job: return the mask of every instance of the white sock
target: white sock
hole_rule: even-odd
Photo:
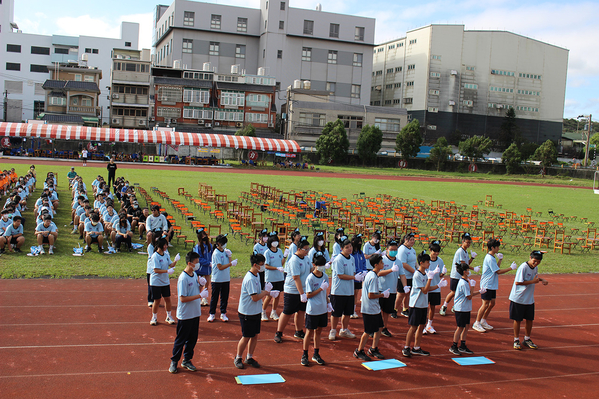
[[[530,340],[530,336],[524,336],[524,340]]]
[[[169,318],[173,318],[171,316],[171,311],[167,311],[166,314],[167,312],[167,317]]]
[[[152,320],[157,320],[157,313],[153,313],[152,316]]]
[[[444,302],[443,307],[447,307],[448,306],[448,302]]]
[[[246,359],[251,359],[252,357],[252,355],[248,353],[246,357]]]
[[[514,342],[519,341],[519,337],[514,337]]]
[[[485,319],[481,319],[480,323],[482,324],[486,324],[486,320]]]
[[[54,247],[55,246],[51,245],[50,244],[49,249],[53,249]]]
[[[432,320],[429,319],[426,326],[427,328],[432,327]]]

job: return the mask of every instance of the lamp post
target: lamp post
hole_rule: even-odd
[[[579,114],[578,119],[586,119],[588,123],[587,124],[586,134],[585,147],[585,151],[584,166],[587,167],[588,165],[589,154],[590,146],[590,142],[592,123],[592,114],[588,114],[590,115],[580,115]]]

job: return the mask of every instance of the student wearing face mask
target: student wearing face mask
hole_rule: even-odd
[[[344,228],[340,227],[341,228],[337,228],[335,233],[332,254],[332,259],[334,260],[336,256],[340,254],[341,250],[340,242],[339,242],[341,237],[345,236],[344,232]]]
[[[197,342],[201,310],[200,299],[206,298],[208,294],[207,290],[201,288],[206,284],[206,280],[195,275],[195,271],[200,268],[199,258],[199,254],[192,251],[186,254],[186,267],[180,275],[177,284],[178,301],[177,312],[177,330],[173,348],[169,372],[173,374],[178,372],[177,366],[182,354],[184,359],[181,366],[191,371],[197,370],[191,361],[194,354],[194,349]]]
[[[351,242],[345,235],[339,238],[341,250],[340,254],[333,260],[331,268],[332,272],[331,297],[331,303],[333,310],[331,313],[331,329],[329,333],[329,340],[336,340],[337,326],[341,318],[341,328],[339,336],[352,339],[356,337],[349,329],[350,316],[354,313],[354,280],[358,278],[355,274],[355,263],[354,259],[351,255],[353,248]],[[364,281],[362,276],[360,281]]]
[[[226,322],[230,319],[226,316],[230,287],[230,267],[237,265],[237,259],[233,260],[231,251],[226,248],[228,240],[227,234],[216,236],[215,243],[215,247],[212,256],[212,277],[211,288],[210,313],[207,321],[212,323],[215,319],[216,308],[220,295],[220,317],[221,321]]]
[[[279,238],[275,232],[271,232],[268,237],[267,244],[267,249],[263,255],[265,256],[265,281],[271,283],[274,290],[282,292],[284,288],[284,270],[285,258],[279,246]],[[267,310],[271,300],[271,296],[265,296],[262,307],[261,321],[268,321]],[[276,311],[279,303],[279,296],[272,298],[272,309],[270,314],[270,318],[276,321],[280,319]]]
[[[2,238],[1,237],[4,233],[9,225],[12,224],[12,214],[11,216],[10,210],[5,208],[1,211],[0,224],[0,239]]]
[[[202,277],[207,280],[206,288],[210,286],[211,281],[212,269],[211,260],[212,262],[212,255],[213,249],[208,236],[204,228],[199,228],[196,232],[198,243],[194,247],[194,252],[198,253],[200,257],[199,261],[200,263],[200,268],[196,272],[197,275]],[[207,306],[208,302],[207,298],[201,298],[201,306]]]
[[[298,228],[297,228],[290,234],[291,243],[289,246],[289,248],[284,251],[284,257],[286,258],[287,262],[290,260],[291,256],[297,252],[298,246],[299,243],[302,237],[300,232]]]
[[[325,248],[324,233],[320,232],[316,234],[316,235],[313,242],[313,245],[308,254],[308,259],[313,259],[315,254],[318,252],[321,252],[325,258],[327,262],[330,262],[330,258],[328,250]]]
[[[319,352],[322,329],[327,327],[328,317],[328,313],[330,305],[327,298],[327,290],[329,287],[329,281],[328,276],[324,273],[326,269],[325,265],[327,261],[321,252],[317,252],[313,258],[313,266],[312,271],[306,279],[305,290],[307,297],[306,317],[305,321],[306,333],[303,342],[303,354],[301,360],[301,365],[305,366],[309,366],[308,353],[311,338],[313,338],[314,350],[312,360],[322,366],[326,363],[321,357]]]
[[[387,249],[383,254],[382,259],[383,263],[383,267],[378,273],[378,279],[381,291],[388,291],[387,297],[379,299],[380,310],[383,321],[383,328],[380,333],[387,337],[392,337],[391,333],[388,329],[389,324],[388,319],[395,311],[395,305],[399,286],[407,286],[406,281],[405,272],[402,264],[397,257],[399,243],[394,239],[387,241]]]
[[[415,233],[409,233],[404,236],[403,243],[398,250],[398,257],[404,269],[406,279],[407,287],[412,287],[412,278],[414,273],[417,268],[417,257],[415,249],[413,248],[415,241]],[[398,293],[395,305],[395,309],[399,310],[401,307],[401,315],[405,317],[409,317],[408,310],[409,300],[408,291],[404,290],[405,284],[400,287],[398,285]]]
[[[263,256],[267,249],[268,249],[267,245],[268,237],[268,229],[262,229],[259,234],[257,241],[253,248],[254,253],[262,254]],[[259,272],[259,276],[261,284],[261,288],[264,289],[265,281],[265,269],[263,264]]]
[[[358,234],[352,238],[352,252],[351,254],[354,259],[355,265],[355,271],[356,275],[360,274],[365,276],[368,271],[367,266],[367,262],[365,258],[364,254],[361,249],[362,245],[362,234]],[[362,281],[354,280],[354,298],[360,298],[360,295],[362,287]],[[356,311],[356,305],[354,302],[354,309],[353,313],[349,318],[355,319],[359,317]]]
[[[380,244],[381,235],[381,231],[376,230],[372,235],[370,240],[365,243],[362,250],[364,254],[365,259],[368,260],[375,254],[381,254],[382,252]],[[370,262],[366,262],[366,266],[368,270],[372,270],[372,265],[371,267]]]

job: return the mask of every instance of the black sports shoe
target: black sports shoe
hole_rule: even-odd
[[[526,339],[523,341],[523,345],[528,348],[531,349],[538,349],[538,347],[537,345],[533,343],[531,339]]]
[[[378,359],[385,359],[385,357],[379,352],[378,347],[376,348],[371,347],[368,352],[368,356],[369,355]]]
[[[365,354],[364,350],[360,350],[356,349],[353,354],[354,356],[355,357],[361,360],[366,361],[371,361],[372,359],[368,356]]]
[[[460,345],[460,347],[458,349],[460,353],[465,354],[474,354],[474,352],[469,349],[466,345]]]
[[[425,356],[429,356],[430,354],[430,352],[426,351],[421,348],[417,349],[412,348],[411,351],[412,354],[416,355]]]
[[[455,355],[460,356],[461,356],[461,354],[457,346],[458,345],[453,345],[449,348],[449,352],[450,352]]]
[[[242,359],[240,358],[235,358],[234,361],[234,365],[239,369],[244,369],[244,365]]]
[[[177,362],[173,361],[172,360],[170,366],[168,370],[171,374],[176,374],[178,371],[177,366]]]
[[[92,250],[90,246],[88,246],[85,248],[85,252],[91,252],[91,250]]]
[[[274,342],[277,343],[282,343],[283,341],[282,337],[282,333],[281,332],[277,332],[275,333]]]
[[[22,252],[20,248],[16,247],[14,248],[14,252],[21,253]]]
[[[402,355],[405,357],[411,358],[409,357],[411,357],[411,353],[410,348],[403,348],[402,351]]]
[[[99,247],[98,250],[99,253],[103,253],[104,251],[102,247]]]
[[[401,315],[407,318],[409,317],[409,311],[407,310],[405,310],[401,312]]]
[[[295,331],[294,337],[300,339],[304,339],[305,335],[304,331],[300,331],[302,330],[298,331]]]
[[[192,364],[191,360],[183,360],[182,364],[181,362],[182,367],[186,368],[189,370],[194,372],[197,371],[197,368]]]
[[[325,361],[320,357],[320,355],[315,353],[312,358],[312,360],[316,362],[319,365],[325,365]]]
[[[390,315],[391,318],[396,319],[398,318],[398,315],[397,310],[394,310]]]
[[[381,334],[386,337],[392,337],[392,335],[385,326],[382,331]]]
[[[309,362],[308,355],[304,354],[303,353],[301,360],[301,365],[304,366],[309,366]]]
[[[260,364],[254,359],[253,358],[249,358],[245,360],[244,363],[251,366],[255,368],[260,368]]]

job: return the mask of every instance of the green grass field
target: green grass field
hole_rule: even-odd
[[[249,191],[251,181],[278,187],[284,190],[311,190],[327,192],[342,197],[352,198],[354,194],[364,192],[368,197],[383,193],[395,196],[422,199],[428,203],[432,200],[451,200],[459,204],[467,205],[469,209],[486,195],[493,195],[496,204],[502,204],[502,209],[524,214],[527,208],[542,212],[541,220],[549,220],[548,210],[568,216],[577,216],[578,220],[565,223],[567,230],[578,227],[581,231],[588,227],[580,222],[580,218],[587,217],[589,221],[597,222],[599,211],[599,198],[588,189],[505,185],[465,182],[394,181],[371,179],[353,179],[342,174],[311,177],[276,175],[253,175],[245,173],[219,173],[206,169],[190,172],[169,168],[158,170],[137,170],[120,168],[117,175],[123,175],[132,183],[138,183],[152,195],[154,200],[161,200],[149,188],[156,187],[173,197],[177,197],[177,188],[183,187],[192,194],[197,194],[198,182],[211,184],[219,194],[226,194],[229,199],[237,199],[242,191]],[[28,257],[23,254],[8,253],[0,256],[0,278],[63,277],[106,277],[139,278],[145,276],[147,257],[136,253],[124,253],[108,255],[91,252],[82,257],[74,257],[72,249],[79,244],[78,236],[70,234],[70,198],[66,176],[71,164],[66,162],[64,166],[37,166],[39,188],[29,202],[31,209],[40,191],[41,181],[48,171],[52,171],[59,176],[59,191],[61,205],[55,220],[59,233],[55,255],[44,255],[37,257]],[[541,266],[541,272],[554,273],[586,272],[599,271],[596,251],[582,254],[577,247],[571,255],[555,253],[550,249]],[[249,267],[248,262],[252,247],[233,238],[228,245],[240,262],[232,271],[232,276],[241,277]],[[89,187],[95,176],[106,173],[105,166],[84,168],[78,165],[76,169]],[[22,215],[28,220],[25,230],[26,242],[24,249],[28,251],[34,240],[33,212],[29,210]],[[528,256],[524,253],[514,254],[504,247],[505,264],[525,261]],[[170,207],[166,206],[168,212],[176,217],[179,225],[183,225],[183,232],[191,239],[195,236],[192,231]],[[441,255],[447,264],[451,260],[456,244],[450,244]],[[2,163],[1,169],[14,167],[19,175],[25,174],[27,166]],[[186,251],[182,243],[169,250],[173,256],[178,252],[183,255]],[[209,217],[191,207],[199,220],[209,223]],[[353,173],[375,173],[371,170],[356,169]],[[512,244],[509,237],[505,237],[506,245]],[[228,225],[224,224],[223,231],[228,231]],[[455,177],[445,173],[444,177]]]

